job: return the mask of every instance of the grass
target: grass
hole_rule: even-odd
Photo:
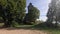
[[[50,34],[60,34],[60,29],[55,28],[51,28],[50,26],[50,28],[45,26],[44,24],[37,24],[35,25],[19,25],[15,27],[17,28],[21,28],[25,29],[23,28],[28,29],[37,30],[44,31]],[[4,25],[2,24],[4,23],[0,23],[0,26]]]
[[[36,25],[32,28],[39,30],[45,31],[49,34],[60,34],[60,29],[56,28],[48,27],[46,25],[42,24],[37,24],[39,25]]]
[[[28,27],[26,28],[31,27],[35,25],[20,25],[15,27],[21,27],[19,28],[26,27],[24,28]]]
[[[44,24],[39,24],[35,25],[21,25],[16,27],[22,28],[35,30],[38,30],[47,32],[49,34],[60,34],[60,29],[55,28],[51,28],[50,26],[50,28],[45,26]]]
[[[0,27],[2,27],[4,24],[5,23],[0,23]]]
[[[52,31],[47,30],[52,34],[60,34],[60,30],[50,30]]]

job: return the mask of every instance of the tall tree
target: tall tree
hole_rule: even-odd
[[[53,23],[51,22],[55,21],[55,25],[57,28],[57,22],[59,22],[60,20],[59,18],[60,14],[59,16],[60,12],[60,1],[58,0],[52,0],[49,6],[48,12],[47,15],[48,19],[47,20],[48,23]]]
[[[28,13],[26,15],[26,19],[25,19],[27,23],[34,22],[35,22],[36,19],[39,19],[40,12],[37,8],[32,5],[32,3],[30,3],[28,7]]]
[[[3,18],[4,22],[4,26],[9,27],[11,26],[9,25],[11,25],[13,20],[17,20],[15,19],[17,18],[21,20],[23,19],[25,12],[26,0],[0,0],[0,16]]]

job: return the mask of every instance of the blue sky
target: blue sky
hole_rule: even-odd
[[[26,7],[28,6],[30,2],[36,7],[40,10],[40,20],[46,21],[45,20],[47,19],[46,15],[49,7],[48,6],[51,1],[52,0],[27,0],[26,3]],[[27,9],[28,8],[26,8],[26,9]]]

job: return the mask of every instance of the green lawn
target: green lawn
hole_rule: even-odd
[[[51,28],[45,26],[45,25],[37,24],[39,25],[35,25],[34,28],[36,28],[38,30],[46,31],[47,33],[52,34],[60,34],[60,29],[56,28]]]
[[[41,26],[40,24],[36,25],[19,25],[15,27],[17,28],[21,28],[26,29],[30,29],[35,30],[33,29],[38,30],[40,30],[41,32],[41,30],[46,32],[50,34],[60,34],[60,29],[53,28],[49,28],[44,25],[45,26]],[[0,26],[4,25],[2,24],[4,23],[0,23]]]
[[[50,34],[60,34],[60,29],[50,28],[42,26],[42,27],[38,25],[21,25],[17,27],[29,29],[35,30],[33,29],[37,30],[44,31]]]
[[[5,23],[0,23],[0,27],[2,27],[4,24]]]
[[[50,30],[52,31],[47,30],[52,34],[60,34],[60,30]]]

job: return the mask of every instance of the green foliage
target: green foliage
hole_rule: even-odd
[[[17,19],[17,18],[21,20],[22,20],[25,14],[25,12],[26,0],[0,0],[0,15],[3,19],[4,21],[6,26],[9,25],[11,25],[12,21]],[[7,25],[7,23],[8,23],[8,24]]]
[[[12,21],[11,27],[15,27],[20,25],[15,21]]]
[[[35,22],[35,20],[39,18],[40,12],[39,10],[30,3],[28,7],[28,13],[26,14],[25,21],[29,23],[29,22],[32,23],[30,22]]]

